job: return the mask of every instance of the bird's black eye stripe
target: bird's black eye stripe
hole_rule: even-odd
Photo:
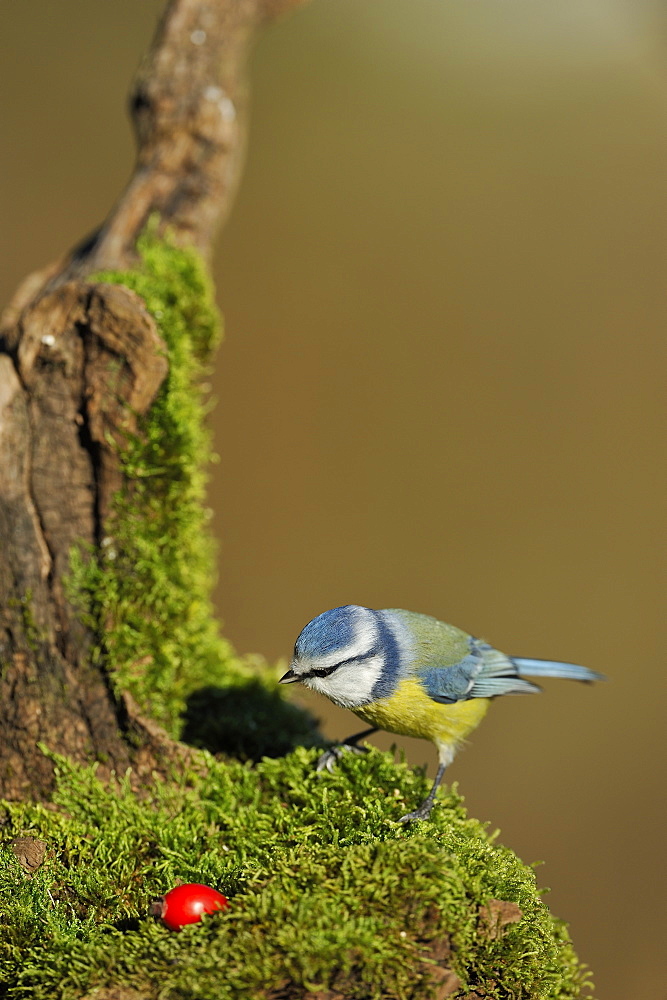
[[[306,672],[299,672],[298,677],[299,681],[312,677],[323,677],[331,675],[342,664],[335,664],[329,667],[317,669],[314,668]]]
[[[312,677],[324,677],[329,676],[341,667],[351,663],[360,662],[378,655],[380,652],[380,646],[375,646],[370,650],[363,654],[352,657],[338,662],[326,668],[313,668],[305,672],[299,672],[298,677],[299,681]]]

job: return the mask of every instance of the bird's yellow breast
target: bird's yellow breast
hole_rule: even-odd
[[[393,733],[431,740],[439,747],[456,747],[476,728],[488,709],[490,699],[476,698],[451,704],[441,704],[430,698],[416,678],[410,677],[401,681],[396,690],[391,696],[354,709],[355,714],[372,725]]]

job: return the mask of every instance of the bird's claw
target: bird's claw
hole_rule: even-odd
[[[359,754],[363,754],[368,752],[368,748],[359,746],[353,743],[343,743],[334,745],[328,749],[319,757],[316,768],[317,772],[321,772],[325,769],[332,773],[336,762],[342,758],[345,752],[351,752]]]
[[[399,823],[404,824],[414,821],[424,821],[428,820],[433,806],[433,802],[428,803],[424,803],[414,811],[405,815],[398,820]]]

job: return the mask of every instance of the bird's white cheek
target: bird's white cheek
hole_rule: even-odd
[[[374,657],[343,665],[332,674],[325,677],[311,677],[304,681],[308,687],[326,696],[335,703],[343,707],[352,708],[367,704],[373,700],[372,692],[374,687],[381,675],[383,667],[383,658],[381,654]]]
[[[312,690],[330,697],[330,682],[328,678],[321,678],[313,676],[313,677],[304,678],[303,681],[304,686]]]

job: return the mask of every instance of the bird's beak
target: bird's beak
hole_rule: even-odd
[[[290,668],[280,679],[279,683],[283,684],[287,684],[297,682],[299,679],[295,672]]]

